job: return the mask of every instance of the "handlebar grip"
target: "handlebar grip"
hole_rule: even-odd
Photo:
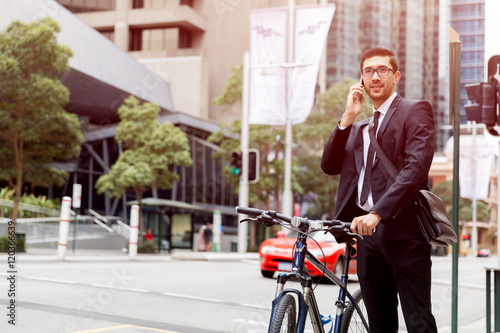
[[[264,211],[259,209],[246,207],[241,207],[237,206],[236,208],[236,212],[240,214],[244,214],[252,217],[256,217],[262,214]]]

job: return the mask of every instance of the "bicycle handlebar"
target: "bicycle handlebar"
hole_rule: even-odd
[[[259,209],[246,207],[242,207],[236,206],[236,212],[238,213],[247,215],[251,217],[255,218],[259,216],[266,215],[273,219],[275,218],[287,222],[291,224],[295,227],[297,227],[301,224],[308,225],[310,230],[322,230],[324,226],[341,226],[350,229],[351,223],[338,220],[310,220],[307,218],[295,216],[292,217],[281,214],[274,211],[268,210],[267,211]]]

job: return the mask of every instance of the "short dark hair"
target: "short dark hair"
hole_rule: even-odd
[[[378,46],[367,49],[367,50],[364,51],[361,58],[360,67],[361,71],[363,68],[363,64],[366,59],[377,56],[385,56],[390,57],[390,63],[392,67],[393,70],[398,71],[398,65],[397,60],[393,52],[385,48]]]

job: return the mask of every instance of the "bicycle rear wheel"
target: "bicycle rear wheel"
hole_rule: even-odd
[[[343,316],[341,329],[341,333],[348,333],[369,332],[364,325],[360,315],[355,307],[352,302],[349,302]],[[368,317],[367,313],[366,308],[362,299],[362,295],[361,290],[357,290],[353,295],[353,297],[358,305],[365,320],[368,322]]]
[[[292,295],[286,294],[280,299],[278,304],[272,321],[270,325],[269,333],[278,333],[295,332],[296,330],[297,319],[296,314],[296,303],[295,299]]]

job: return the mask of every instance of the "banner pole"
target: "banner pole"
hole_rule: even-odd
[[[281,210],[285,215],[292,216],[292,211],[293,201],[291,185],[292,175],[292,151],[293,139],[292,122],[290,116],[292,96],[292,82],[293,66],[287,69],[287,101],[286,110],[285,155],[284,187]],[[288,57],[287,62],[291,64],[294,59],[294,30],[295,24],[294,20],[295,12],[295,0],[289,0],[288,31]]]

